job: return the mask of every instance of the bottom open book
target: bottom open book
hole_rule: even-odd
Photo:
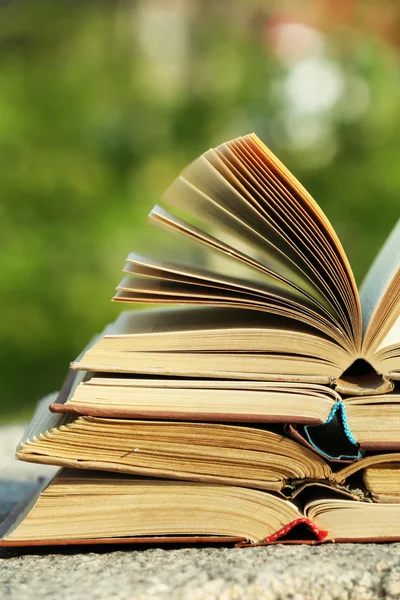
[[[279,542],[294,543],[311,543],[341,541],[400,541],[400,503],[368,503],[340,497],[337,493],[321,496],[321,488],[311,486],[293,502],[268,492],[235,486],[146,478],[107,472],[61,469],[48,484],[41,486],[30,500],[13,511],[0,528],[0,546],[23,546],[94,543],[193,543],[210,542],[233,543],[241,546]]]

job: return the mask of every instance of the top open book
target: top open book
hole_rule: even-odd
[[[150,222],[182,237],[182,262],[150,258],[133,253],[129,255],[124,270],[126,275],[118,287],[115,300],[122,302],[201,305],[155,309],[141,313],[126,313],[72,366],[86,370],[205,377],[308,381],[319,383],[334,383],[361,359],[382,377],[378,386],[381,392],[391,391],[393,380],[400,380],[400,220],[396,225],[369,271],[359,292],[343,247],[324,213],[298,181],[255,135],[251,134],[228,142],[208,151],[183,170],[164,195],[163,202],[168,209],[157,206],[150,212]],[[196,242],[200,248],[197,263],[187,264],[185,258],[187,241]],[[367,384],[358,392],[369,393]],[[358,393],[350,386],[347,393]]]

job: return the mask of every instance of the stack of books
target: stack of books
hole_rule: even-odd
[[[345,252],[327,218],[305,189],[254,134],[217,146],[190,164],[166,191],[162,208],[156,205],[149,217],[152,223],[180,236],[182,261],[129,254],[115,298],[117,302],[161,304],[161,308],[126,311],[88,346],[75,362],[59,395],[42,400],[17,449],[17,459],[63,467],[50,483],[43,485],[29,502],[17,509],[1,527],[2,546],[95,543],[229,543],[241,546],[282,542],[361,541],[400,540],[400,390],[395,387],[400,378],[400,221],[396,226],[373,264],[359,292]]]

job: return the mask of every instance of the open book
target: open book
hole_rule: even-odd
[[[125,314],[72,366],[91,371],[158,374],[178,376],[312,382],[337,385],[339,392],[352,394],[383,393],[393,389],[392,381],[400,379],[400,220],[396,225],[369,271],[359,292],[348,260],[337,236],[321,209],[295,178],[255,135],[251,134],[211,149],[184,169],[162,198],[166,208],[156,206],[150,213],[150,222],[180,236],[182,241],[182,262],[130,254],[124,268],[125,276],[119,285],[115,300],[122,302],[198,305]],[[352,376],[368,370],[382,375],[373,386],[354,383]],[[198,261],[186,264],[187,242],[198,244]]]
[[[330,464],[318,453],[286,435],[282,427],[213,423],[201,423],[181,421],[153,421],[53,414],[48,409],[52,396],[43,399],[17,448],[17,458],[24,461],[85,469],[107,470],[139,475],[233,485],[273,491],[286,497],[295,497],[310,484],[345,493],[352,498],[382,501],[395,495],[400,503],[400,492],[395,471],[400,461],[400,453],[373,454],[347,465]],[[340,429],[334,433],[340,436]]]
[[[312,494],[296,502],[286,500],[264,491],[226,485],[186,482],[128,476],[110,473],[72,470],[63,470],[33,497],[28,505],[19,508],[0,528],[0,546],[131,543],[234,543],[241,545],[265,544],[277,542],[366,541],[400,541],[400,504],[374,504],[345,499],[336,494],[323,498]]]
[[[337,391],[329,387],[311,383],[275,382],[256,380],[156,377],[78,372],[71,372],[56,400],[49,405],[52,412],[99,417],[225,423],[290,423],[292,428],[317,450],[331,458],[360,458],[365,451],[387,451],[400,450],[400,390],[385,394],[373,394],[342,398]],[[45,422],[48,414],[47,405],[42,407]]]

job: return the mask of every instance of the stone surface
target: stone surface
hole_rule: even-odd
[[[97,552],[78,552],[74,550],[65,550],[55,553],[33,550],[24,555],[14,551],[0,551],[0,600],[17,600],[62,598],[74,600],[88,599],[143,600],[243,600],[268,600],[272,599],[313,600],[347,599],[364,600],[383,598],[400,599],[400,545],[343,544],[316,547],[296,546],[278,546],[243,549],[201,548],[129,550],[104,548]],[[4,515],[30,488],[38,475],[52,472],[50,468],[15,462],[13,458],[15,446],[22,432],[22,427],[0,427],[0,515]]]

